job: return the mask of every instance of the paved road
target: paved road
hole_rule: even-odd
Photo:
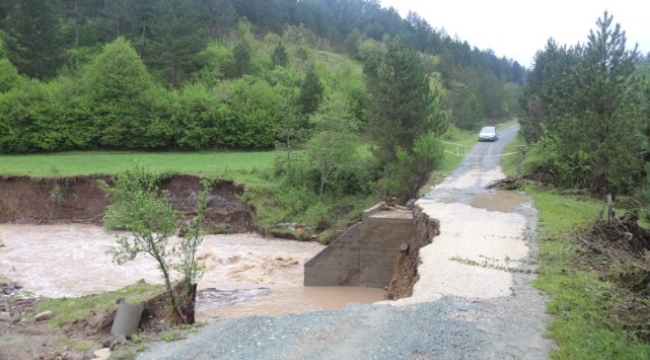
[[[479,143],[469,151],[468,156],[454,173],[417,204],[441,221],[441,235],[422,251],[423,262],[419,269],[421,280],[416,284],[414,297],[389,304],[353,305],[337,311],[320,311],[304,314],[226,320],[206,326],[182,341],[158,344],[137,359],[448,359],[546,359],[552,343],[542,337],[549,319],[544,313],[546,298],[528,284],[535,276],[518,270],[534,269],[536,212],[528,200],[518,204],[512,212],[490,211],[472,206],[477,196],[494,196],[497,202],[502,195],[483,189],[487,183],[503,176],[499,167],[499,156],[505,145],[516,133],[517,127],[502,130],[500,141],[493,143]],[[486,267],[452,260],[450,255],[462,260],[485,262]],[[496,268],[504,264],[515,271]]]

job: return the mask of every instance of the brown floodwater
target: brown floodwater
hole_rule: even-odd
[[[384,290],[358,287],[303,287],[303,264],[323,249],[319,243],[264,238],[256,234],[206,235],[197,256],[205,262],[205,272],[199,283],[199,290],[208,295],[214,289],[221,291],[221,295],[199,299],[197,307],[197,319],[202,321],[251,315],[274,315],[304,312],[315,310],[341,308],[350,303],[372,303],[383,299]],[[0,248],[0,274],[24,286],[25,290],[41,296],[54,297],[74,297],[115,290],[143,279],[149,283],[160,283],[160,275],[153,260],[143,255],[122,265],[115,264],[106,252],[115,244],[115,237],[120,233],[108,233],[100,227],[91,225],[4,225],[0,226],[0,236],[5,246]]]
[[[530,201],[529,197],[523,192],[498,190],[493,193],[475,195],[472,199],[471,206],[476,208],[483,209],[490,211],[496,211],[508,213],[512,213],[515,212],[516,207],[523,203]]]

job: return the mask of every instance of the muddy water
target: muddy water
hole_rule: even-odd
[[[497,190],[497,191],[489,193],[475,195],[472,199],[471,206],[475,208],[484,209],[490,211],[498,211],[508,213],[514,213],[517,206],[530,201],[530,198],[524,193],[512,191],[507,191]]]
[[[224,291],[240,292],[244,294],[235,305],[223,306],[216,302],[201,302],[197,316],[199,320],[260,314],[273,315],[343,307],[349,302],[370,303],[381,300],[384,294],[384,290],[347,287],[343,288],[303,288],[303,267],[305,262],[322,250],[323,246],[317,243],[262,238],[256,234],[207,235],[197,255],[206,263],[205,273],[199,283],[199,290],[213,288]],[[161,278],[154,262],[145,256],[141,256],[123,265],[115,265],[106,253],[115,243],[115,233],[107,233],[101,227],[90,225],[0,225],[0,234],[5,246],[0,248],[0,274],[23,285],[25,289],[38,295],[52,297],[79,296],[115,290],[143,279],[149,283],[159,283]]]

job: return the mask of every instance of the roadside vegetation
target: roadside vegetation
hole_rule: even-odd
[[[503,158],[502,165],[506,174],[517,178],[507,187],[522,189],[531,195],[539,212],[538,244],[539,248],[539,277],[534,284],[549,294],[548,312],[554,317],[548,335],[556,341],[558,346],[551,355],[556,359],[650,359],[650,301],[648,296],[650,280],[650,232],[646,229],[648,222],[648,110],[650,106],[649,58],[625,47],[625,33],[606,12],[589,35],[587,43],[571,47],[560,45],[550,39],[545,49],[538,52],[522,96],[521,130],[518,138],[509,147],[521,146],[516,154]],[[612,194],[614,199],[614,216],[609,220],[606,202],[606,194]]]

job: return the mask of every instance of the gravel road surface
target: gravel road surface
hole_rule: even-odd
[[[546,300],[543,294],[531,287],[530,282],[534,278],[536,248],[534,242],[537,213],[527,196],[514,206],[512,211],[499,211],[475,204],[477,198],[482,197],[496,204],[507,201],[508,194],[484,189],[485,185],[504,176],[499,166],[501,153],[513,150],[504,149],[519,128],[515,125],[501,132],[499,142],[479,143],[470,150],[467,157],[454,173],[416,204],[441,221],[441,235],[421,251],[420,280],[415,285],[413,297],[395,302],[383,302],[371,305],[352,304],[341,310],[272,317],[252,317],[226,320],[205,326],[185,340],[157,345],[140,355],[138,359],[438,359],[546,359],[554,343],[542,337],[550,318],[544,312]]]

